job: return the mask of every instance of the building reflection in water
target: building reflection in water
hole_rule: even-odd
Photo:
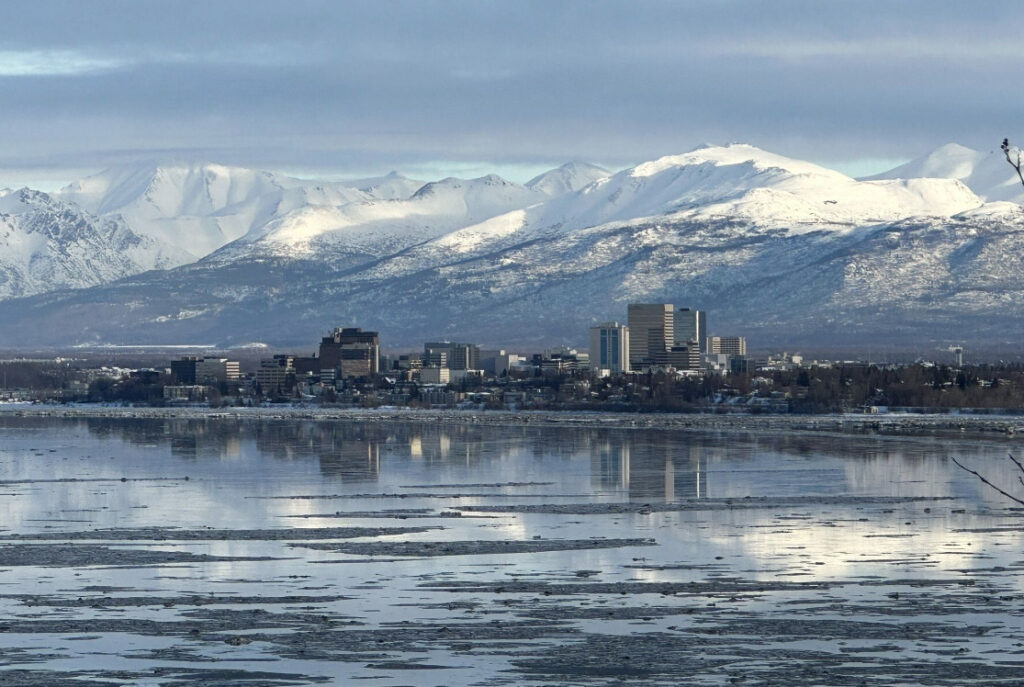
[[[704,449],[698,446],[681,447],[670,442],[637,441],[634,437],[610,435],[603,441],[596,441],[591,448],[591,486],[606,490],[620,490],[626,493],[631,501],[662,501],[666,502],[707,497],[707,456]]]
[[[374,482],[379,478],[380,470],[380,443],[372,442],[361,442],[356,441],[336,445],[331,447],[329,451],[321,451],[319,455],[320,471],[325,477],[341,478],[343,482]]]
[[[621,441],[595,442],[591,450],[591,474],[592,486],[604,489],[619,489],[628,490],[630,486],[630,445]]]

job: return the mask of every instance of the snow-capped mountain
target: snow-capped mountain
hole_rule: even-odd
[[[611,172],[599,166],[582,162],[573,161],[559,167],[540,174],[526,183],[527,187],[553,197],[576,191],[598,180],[610,176]]]
[[[958,179],[973,190],[978,196],[987,201],[1007,201],[1024,204],[1024,188],[1012,167],[1007,162],[1003,152],[997,147],[988,152],[982,152],[954,143],[950,143],[940,147],[926,155],[868,179],[906,179],[929,178]]]
[[[408,178],[393,170],[385,176],[343,181],[345,185],[362,191],[373,198],[383,200],[403,200],[409,197],[423,186],[426,182]]]
[[[726,145],[660,158],[611,175],[587,165],[567,165],[520,186],[492,175],[472,180],[447,179],[418,186],[394,175],[349,186],[321,184],[204,165],[192,173],[149,173],[147,184],[84,184],[66,194],[128,223],[175,225],[177,211],[207,227],[238,236],[202,259],[176,269],[133,276],[105,286],[0,303],[0,345],[89,343],[265,342],[282,345],[310,344],[327,328],[344,324],[380,330],[388,345],[412,345],[433,337],[463,338],[491,345],[582,343],[593,322],[623,318],[628,302],[665,300],[710,310],[713,333],[745,334],[766,344],[847,344],[866,339],[907,342],[972,336],[993,341],[1024,334],[1024,260],[1024,213],[1017,204],[986,203],[952,172],[963,173],[951,152],[928,169],[947,169],[947,177],[855,179],[819,166],[742,145]],[[985,163],[957,153],[975,173]]]
[[[175,249],[150,238],[136,235],[118,218],[97,218],[70,204],[59,201],[44,193],[28,189],[12,190],[0,190],[0,298],[18,297],[59,289],[89,287],[151,269],[161,269],[178,264],[184,259]]]
[[[121,216],[137,234],[151,237],[182,251],[182,264],[195,261],[279,217],[291,211],[312,205],[336,206],[370,199],[370,195],[341,183],[300,180],[261,171],[210,164],[186,163],[161,164],[146,162],[113,168],[70,185],[56,194],[62,199],[75,203],[89,212],[106,217]]]
[[[785,224],[792,228],[800,224],[859,224],[918,216],[947,216],[982,204],[966,186],[951,180],[857,181],[840,173],[813,164],[776,155],[748,145],[734,144],[726,146],[707,146],[683,155],[669,156],[633,167],[549,203],[543,222],[592,226],[606,222],[692,211],[703,217],[741,217],[758,224]]]
[[[394,253],[517,208],[527,207],[545,200],[545,194],[505,180],[495,175],[489,175],[481,178],[468,180],[449,178],[423,185],[407,199],[383,200],[364,200],[342,204],[308,204],[278,216],[210,256],[207,260],[220,263],[246,258],[274,256],[286,256],[294,259],[315,257],[337,264],[372,260]]]
[[[564,233],[612,223],[634,223],[664,217],[679,222],[718,222],[725,219],[746,224],[748,230],[793,233],[824,230],[843,231],[865,225],[896,221],[915,216],[945,217],[980,206],[983,201],[956,179],[929,179],[858,181],[832,170],[767,152],[748,145],[706,146],[683,155],[669,156],[633,167],[532,207],[517,210],[446,235],[404,256],[407,262],[423,261],[425,251],[466,255],[553,233]]]

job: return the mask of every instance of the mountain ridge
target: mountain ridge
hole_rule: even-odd
[[[380,329],[397,345],[433,337],[469,337],[493,345],[583,341],[586,328],[600,319],[623,319],[626,303],[649,300],[683,303],[709,310],[723,328],[777,342],[781,333],[809,341],[900,333],[900,337],[932,339],[960,330],[991,338],[1020,328],[1024,307],[1018,307],[1024,266],[1017,261],[1024,223],[1020,206],[1007,202],[985,202],[958,178],[901,178],[897,170],[860,181],[829,169],[741,144],[701,147],[615,172],[571,162],[520,185],[492,175],[467,180],[450,178],[419,185],[396,174],[363,181],[358,188],[246,172],[236,174],[200,165],[198,173],[160,174],[147,202],[144,192],[109,199],[126,201],[103,220],[131,226],[125,216],[146,219],[138,208],[183,209],[202,222],[227,218],[245,232],[199,259],[169,270],[135,274],[109,284],[0,302],[0,321],[17,326],[0,333],[0,345],[52,345],[59,335],[51,325],[64,321],[82,344],[105,342],[169,343],[201,339],[225,344],[256,341],[293,346],[338,323]],[[978,161],[962,151],[947,149],[933,156],[930,168],[971,178]],[[76,192],[102,204],[99,181]],[[167,188],[208,194],[187,204]],[[951,323],[951,307],[973,325]],[[957,154],[975,166],[953,165]]]

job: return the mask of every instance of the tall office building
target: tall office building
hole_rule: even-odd
[[[686,345],[691,341],[697,341],[701,352],[706,352],[707,324],[705,311],[683,307],[676,310],[674,314],[674,345]]]
[[[675,339],[674,322],[674,306],[670,304],[629,304],[627,309],[629,334],[629,364],[631,369],[639,369],[647,365],[663,364],[666,354],[672,347]]]
[[[366,377],[379,373],[379,337],[377,332],[363,331],[359,328],[336,328],[330,335],[322,339],[319,349],[319,354],[321,371],[334,372],[338,379]]]
[[[606,369],[614,373],[629,372],[629,351],[630,331],[628,327],[616,322],[606,322],[590,328],[590,364],[592,370]]]

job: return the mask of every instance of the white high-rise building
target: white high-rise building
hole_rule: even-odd
[[[590,366],[592,370],[599,370],[606,369],[613,373],[629,372],[630,331],[628,327],[617,322],[606,322],[590,328]]]

